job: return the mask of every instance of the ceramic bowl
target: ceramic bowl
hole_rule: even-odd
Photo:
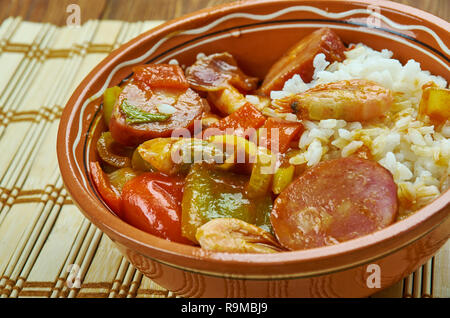
[[[336,31],[346,44],[362,42],[378,50],[386,48],[394,52],[394,57],[405,63],[409,58],[419,61],[424,68],[450,81],[450,49],[446,46],[450,42],[449,23],[430,14],[411,7],[387,1],[369,1],[363,0],[341,1],[320,0],[308,1],[282,1],[264,0],[239,2],[203,10],[169,22],[139,36],[112,53],[83,80],[64,109],[58,134],[57,149],[63,180],[74,201],[87,218],[111,238],[120,250],[137,269],[163,287],[179,295],[189,297],[361,297],[370,295],[399,281],[428,260],[448,239],[450,231],[450,191],[445,193],[415,214],[384,229],[369,235],[328,247],[266,255],[214,253],[164,240],[134,228],[114,215],[96,192],[89,174],[89,162],[95,160],[94,145],[101,131],[105,129],[101,116],[100,98],[105,88],[116,85],[132,73],[132,67],[139,64],[167,62],[173,58],[186,65],[192,64],[200,51],[207,54],[226,51],[234,55],[245,72],[254,76],[263,77],[275,60],[300,38],[318,28],[327,26]]]

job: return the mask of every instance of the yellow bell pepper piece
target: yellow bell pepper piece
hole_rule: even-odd
[[[137,148],[138,153],[144,161],[148,163],[151,167],[159,171],[170,175],[188,170],[191,164],[203,162],[207,164],[215,164],[215,162],[223,162],[223,154],[220,148],[213,144],[201,139],[191,138],[157,138],[146,141]]]
[[[218,145],[227,156],[223,164],[219,165],[218,164],[218,168],[224,170],[228,170],[234,167],[236,163],[254,163],[256,159],[258,148],[255,144],[242,137],[234,135],[216,135],[211,137],[207,140],[213,144]]]
[[[438,123],[442,123],[450,119],[450,90],[433,86],[434,87],[428,87],[423,90],[422,98],[420,104],[419,109],[419,113],[423,115],[429,115],[430,119]]]
[[[257,154],[256,161],[253,166],[252,171],[249,182],[246,188],[249,197],[253,198],[266,195],[269,193],[275,169],[277,163],[277,159],[275,155],[271,154],[270,151],[262,147],[260,147]]]
[[[274,194],[280,194],[292,181],[294,177],[295,172],[295,168],[292,164],[287,167],[281,167],[275,172],[272,186],[272,190]]]

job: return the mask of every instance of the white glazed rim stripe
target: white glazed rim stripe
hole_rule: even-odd
[[[224,16],[205,26],[190,30],[180,32],[177,36],[188,35],[194,35],[203,33],[226,21],[237,18],[246,18],[251,20],[262,21],[271,20],[288,13],[305,11],[314,13],[332,19],[339,19],[358,14],[366,14],[370,16],[376,17],[382,20],[387,24],[394,28],[402,30],[421,30],[431,35],[446,54],[450,56],[450,50],[441,39],[434,31],[427,27],[419,25],[404,25],[394,22],[388,18],[381,14],[368,9],[355,9],[338,13],[329,12],[310,6],[292,6],[270,14],[260,15],[245,13],[235,13]],[[128,66],[143,63],[165,42],[170,38],[166,36],[153,45],[151,49],[139,57],[119,64],[111,71],[101,89],[89,98],[87,98],[81,107],[79,115],[79,120],[76,138],[72,147],[72,153],[74,159],[75,157],[76,150],[80,143],[82,135],[82,127],[84,114],[87,107],[92,101],[98,99],[109,85],[114,75],[121,69]],[[88,189],[87,183],[80,166],[77,160],[74,160],[75,164],[84,184],[85,188]]]

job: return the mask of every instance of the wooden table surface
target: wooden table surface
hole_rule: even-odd
[[[47,22],[59,25],[65,25],[68,14],[65,10],[69,4],[77,4],[80,6],[82,23],[92,19],[114,19],[132,22],[144,20],[167,20],[207,7],[224,3],[232,2],[232,0],[0,0],[0,22],[11,16],[20,16],[25,20],[37,22]],[[442,18],[448,21],[450,20],[450,0],[395,0],[395,2],[404,3],[429,12]]]

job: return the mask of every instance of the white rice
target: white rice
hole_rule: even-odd
[[[374,81],[394,92],[395,102],[386,121],[377,124],[371,123],[349,122],[342,120],[329,119],[318,121],[303,121],[305,131],[299,142],[300,152],[290,159],[290,164],[311,166],[323,160],[349,156],[362,149],[368,149],[372,157],[391,172],[397,185],[400,204],[400,219],[419,209],[433,200],[449,187],[450,163],[450,123],[448,122],[437,130],[428,119],[418,120],[418,107],[421,97],[423,85],[431,81],[440,87],[447,88],[447,83],[443,78],[431,75],[428,71],[421,70],[420,64],[410,59],[404,66],[397,60],[392,58],[393,54],[389,50],[376,51],[362,44],[358,44],[351,50],[346,52],[346,60],[329,65],[323,54],[317,55],[314,60],[315,71],[312,83],[304,83],[299,75],[295,75],[286,82],[282,91],[273,91],[270,97],[274,100],[305,91],[319,84],[352,79],[365,79]]]

